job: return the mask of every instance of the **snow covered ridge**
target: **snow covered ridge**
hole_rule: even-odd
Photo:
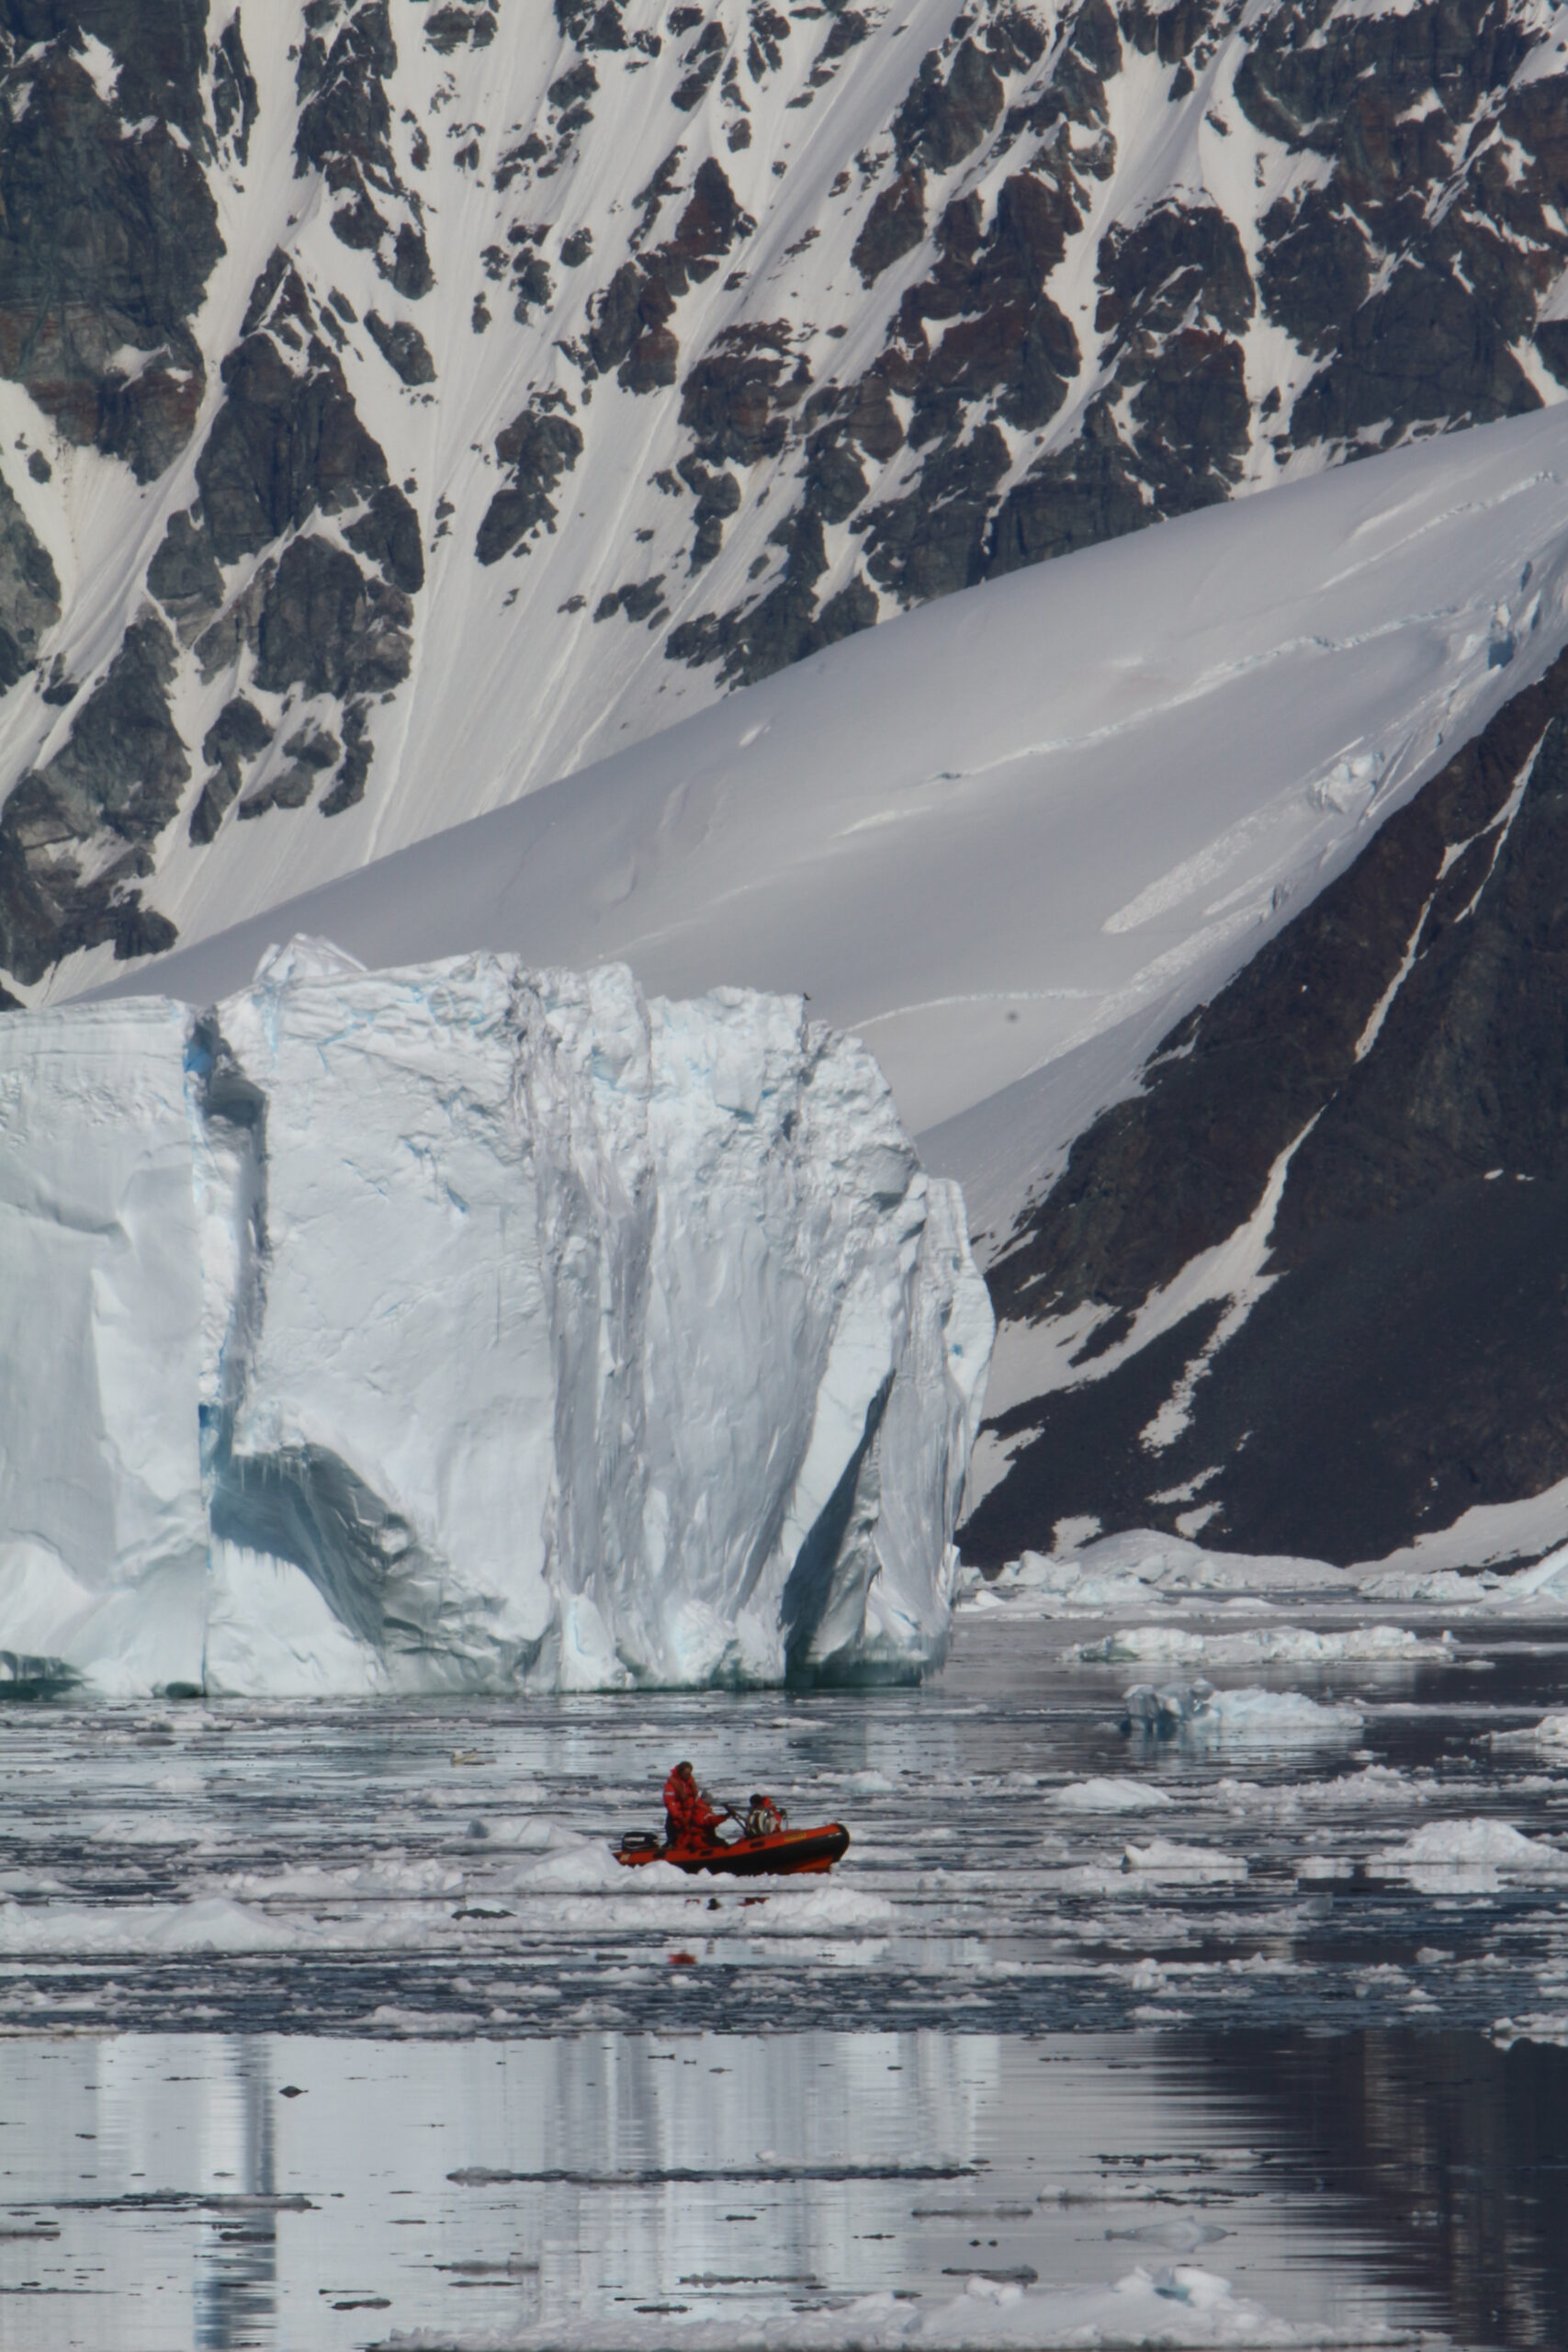
[[[508,1687],[577,1689],[856,1672],[914,1674],[942,1654],[957,1563],[953,1543],[993,1330],[956,1185],[926,1177],[867,1049],[806,1019],[801,1003],[731,989],[687,1004],[644,999],[624,967],[576,976],[485,955],[372,975],[322,944],[299,940],[266,958],[252,987],[202,1014],[154,997],[0,1021],[0,1247],[10,1288],[0,1376],[0,1648],[71,1668],[106,1693],[131,1694],[182,1682],[245,1693]]]

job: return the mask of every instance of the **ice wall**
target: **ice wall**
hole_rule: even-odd
[[[982,1398],[992,1328],[955,1187],[925,1177],[870,1053],[806,1018],[801,1003],[734,989],[687,1004],[645,1001],[626,969],[538,973],[490,955],[374,975],[314,942],[269,956],[251,988],[200,1016],[154,999],[0,1019],[0,1649],[63,1661],[110,1691],[189,1681],[235,1692],[607,1685],[913,1669],[942,1655],[955,1563],[951,1541]]]

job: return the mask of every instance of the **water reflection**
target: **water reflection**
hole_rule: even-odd
[[[351,2347],[420,2326],[462,2333],[558,2326],[582,2313],[629,2325],[654,2314],[750,2326],[787,2313],[816,2313],[831,2342],[835,2313],[854,2295],[888,2289],[929,2305],[952,2298],[970,2277],[1095,2288],[1171,2258],[1197,2260],[1283,2318],[1334,2332],[1440,2324],[1443,2282],[1400,2267],[1390,2230],[1345,2191],[1332,2233],[1303,2154],[1313,2140],[1282,2089],[1275,2114],[1259,2069],[1244,2127],[1223,2052],[1202,2051],[1196,2075],[1152,2035],[1020,2038],[924,2032],[773,2037],[605,2034],[506,2043],[159,2036],[10,2046],[0,2103],[0,2201],[18,2236],[0,2237],[6,2352],[238,2352],[238,2346]]]
[[[1474,2034],[1373,2031],[1332,2038],[1304,2033],[1191,2037],[1160,2056],[1172,2079],[1189,2085],[1209,2076],[1202,2097],[1243,2128],[1266,2131],[1300,2196],[1331,2211],[1353,2212],[1371,2230],[1382,2274],[1442,2306],[1455,2332],[1474,2342],[1526,2346],[1568,2345],[1568,2052],[1520,2043],[1506,2051]]]

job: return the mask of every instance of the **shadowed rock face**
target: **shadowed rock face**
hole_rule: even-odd
[[[41,636],[61,618],[61,586],[52,561],[28,524],[4,477],[0,472],[0,695],[4,695],[31,669]]]
[[[175,643],[161,621],[149,616],[128,629],[118,654],[75,718],[70,740],[46,766],[23,777],[0,815],[0,957],[25,983],[38,979],[65,944],[70,947],[113,942],[118,956],[146,954],[174,944],[174,925],[145,908],[135,882],[152,871],[147,846],[176,816],[190,764],[170,715],[166,691],[175,668]],[[81,855],[88,844],[100,852],[89,867]]]
[[[1529,1496],[1568,1473],[1568,660],[1562,657],[1381,830],[1359,860],[1154,1057],[1142,1095],[1106,1113],[1077,1141],[1064,1174],[992,1271],[998,1314],[1036,1321],[1089,1304],[1106,1316],[1078,1357],[1082,1385],[1003,1416],[998,1433],[1032,1436],[969,1527],[965,1543],[987,1560],[1047,1538],[1056,1517],[1092,1510],[1109,1526],[1163,1525],[1213,1505],[1204,1541],[1348,1561],[1377,1556],[1478,1505]],[[1096,1378],[1095,1362],[1129,1333],[1143,1300],[1252,1216],[1280,1156],[1293,1145],[1265,1270],[1273,1282],[1199,1374],[1186,1420],[1171,1437],[1155,1418],[1213,1340],[1223,1304],[1196,1308],[1183,1325]]]
[[[105,2],[95,9],[10,8],[10,60],[1,79],[10,117],[0,150],[0,373],[22,383],[67,439],[124,458],[142,482],[164,471],[190,437],[205,384],[205,365],[189,323],[221,248],[215,206],[187,123],[200,121],[194,74],[205,57],[205,4],[151,7],[144,29],[136,10]],[[96,32],[130,62],[107,102],[80,57],[81,32]],[[154,119],[138,137],[127,136],[127,126],[150,114]],[[127,349],[145,356],[134,370],[125,365]]]

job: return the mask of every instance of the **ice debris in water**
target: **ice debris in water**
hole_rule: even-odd
[[[1064,1811],[1100,1814],[1115,1814],[1166,1808],[1173,1802],[1168,1794],[1148,1781],[1120,1776],[1103,1776],[1072,1783],[1056,1792],[1052,1802]],[[1130,1713],[1134,1692],[1127,1693]]]
[[[1383,2328],[1299,2328],[1258,2302],[1235,2293],[1230,2281],[1196,2265],[1179,2262],[1151,2269],[1141,2266],[1107,2285],[1042,2288],[974,2273],[960,2294],[916,2301],[887,2290],[775,2317],[741,2310],[726,2319],[684,2318],[673,2328],[664,2312],[604,2319],[586,2311],[574,2320],[509,2326],[504,2332],[393,2331],[382,2340],[389,2352],[647,2352],[678,2344],[682,2352],[827,2352],[851,2345],[862,2352],[893,2352],[893,2347],[942,2346],[952,2352],[1053,2352],[1053,2346],[1193,2347],[1358,2346],[1360,2352],[1382,2338]]]
[[[1314,1701],[1303,1693],[1273,1691],[1255,1687],[1220,1691],[1201,1678],[1190,1683],[1134,1684],[1124,1693],[1123,1734],[1165,1739],[1189,1735],[1250,1745],[1308,1744],[1355,1736],[1365,1720],[1360,1711],[1350,1704]]]
[[[1544,1839],[1529,1838],[1507,1823],[1479,1817],[1461,1822],[1428,1822],[1413,1833],[1401,1846],[1386,1850],[1368,1864],[1370,1873],[1404,1880],[1419,1893],[1494,1892],[1512,1878],[1554,1876],[1568,1872],[1568,1855]]]
[[[244,1693],[693,1683],[809,1673],[917,1671],[942,1653],[957,1562],[952,1543],[988,1363],[992,1319],[955,1185],[926,1177],[870,1052],[807,1018],[800,1002],[733,988],[686,1003],[645,1000],[626,968],[544,973],[489,954],[373,975],[324,944],[299,941],[265,957],[252,987],[201,1014],[156,997],[57,1007],[0,1024],[0,1252],[8,1288],[0,1370],[0,1645],[123,1695],[179,1683]]]
[[[1448,1657],[1452,1652],[1452,1636],[1446,1632],[1431,1639],[1407,1629],[1390,1625],[1356,1626],[1341,1632],[1319,1632],[1297,1627],[1264,1628],[1235,1633],[1204,1634],[1168,1625],[1122,1628],[1098,1641],[1077,1645],[1066,1654],[1071,1663],[1160,1662],[1190,1666],[1201,1663],[1250,1665],[1406,1662]]]

